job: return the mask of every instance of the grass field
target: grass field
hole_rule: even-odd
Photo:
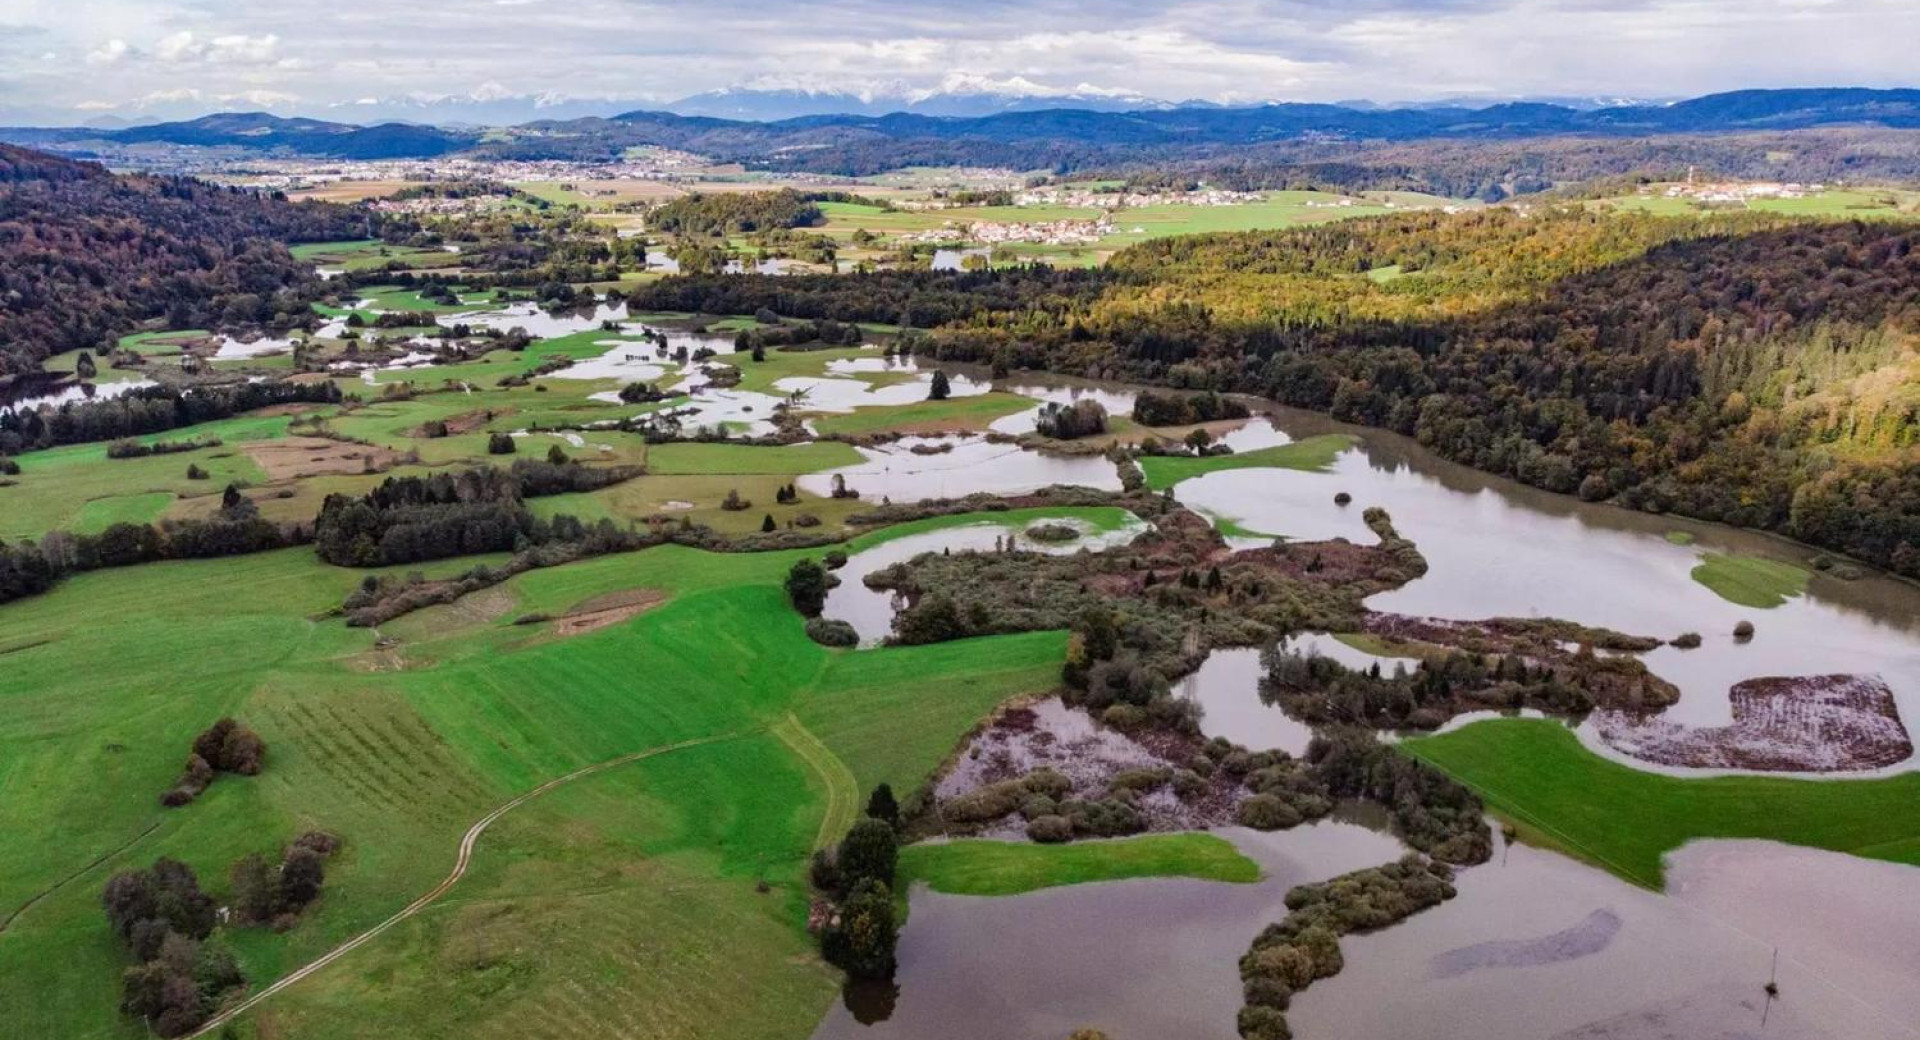
[[[1353,436],[1342,434],[1324,434],[1288,444],[1233,454],[1201,457],[1175,456],[1145,456],[1138,459],[1149,488],[1163,490],[1182,481],[1214,472],[1247,468],[1282,468],[1309,471],[1326,471],[1336,457],[1355,443]]]
[[[1478,722],[1449,733],[1404,741],[1402,749],[1439,767],[1479,792],[1494,813],[1514,823],[1525,841],[1560,850],[1651,889],[1663,886],[1663,856],[1688,841],[1703,838],[1750,838],[1780,841],[1920,866],[1920,773],[1870,780],[1798,780],[1748,776],[1684,779],[1645,772],[1605,759],[1584,748],[1564,724],[1549,720],[1508,719]]]
[[[1810,572],[1788,563],[1757,557],[1708,553],[1702,555],[1702,562],[1692,570],[1691,577],[1729,602],[1759,609],[1774,608],[1805,592]]]
[[[390,913],[446,873],[456,836],[489,806],[579,766],[698,736],[732,739],[607,771],[523,806],[483,838],[472,873],[441,903],[244,1018],[241,1035],[600,1036],[609,1022],[645,1036],[805,1037],[833,995],[837,976],[817,962],[805,932],[804,858],[879,780],[909,792],[995,703],[1055,683],[1066,637],[1047,633],[856,653],[824,650],[806,639],[778,584],[797,553],[711,554],[671,546],[527,574],[481,597],[388,626],[399,647],[373,648],[374,633],[322,619],[361,575],[317,564],[307,550],[80,575],[49,595],[0,608],[8,639],[1,681],[0,914],[46,892],[0,936],[0,991],[29,1035],[130,1038],[139,1032],[113,1010],[122,955],[106,935],[97,892],[110,872],[166,854],[186,859],[218,896],[230,862],[318,825],[347,839],[317,907],[291,932],[242,931],[233,942],[254,982],[268,981]],[[225,712],[246,719],[269,741],[269,768],[257,779],[222,778],[192,807],[159,808],[193,732]],[[510,620],[530,611],[560,613],[595,596],[630,588],[660,588],[670,601],[622,625],[566,639]],[[473,561],[447,561],[424,570],[447,574]]]
[[[984,896],[1013,895],[1056,886],[1147,877],[1186,877],[1225,882],[1252,883],[1262,876],[1258,866],[1223,838],[1203,833],[1181,833],[1056,845],[977,840],[913,845],[902,851],[899,873],[903,887],[919,881],[942,893]]]

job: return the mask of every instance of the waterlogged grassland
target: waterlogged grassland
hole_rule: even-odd
[[[302,1037],[589,1035],[622,1021],[644,1036],[804,1036],[833,995],[836,976],[817,962],[805,932],[804,862],[851,778],[911,790],[996,703],[1055,683],[1066,636],[1046,633],[855,653],[828,651],[806,639],[778,584],[800,553],[716,554],[669,546],[530,573],[499,587],[499,609],[439,609],[388,627],[397,649],[327,616],[362,574],[319,564],[306,550],[82,574],[47,595],[0,608],[7,639],[0,675],[0,878],[0,914],[46,893],[0,935],[0,991],[27,1035],[130,1038],[141,1032],[114,1011],[122,955],[106,934],[97,891],[112,871],[168,854],[187,860],[218,896],[230,862],[318,826],[347,838],[319,904],[289,933],[241,932],[234,944],[256,985],[298,965],[390,914],[446,874],[458,835],[490,806],[581,766],[685,739],[729,739],[610,770],[515,810],[482,839],[472,873],[439,905],[267,1003],[243,1030]],[[268,771],[256,779],[221,778],[198,803],[173,811],[158,807],[194,732],[223,713],[246,718],[270,743]],[[561,614],[598,595],[642,587],[666,593],[663,605],[610,628],[567,638],[512,619],[530,612]],[[1064,511],[1101,526],[1124,522],[1110,511]],[[470,558],[420,567],[431,576],[466,569]],[[809,755],[775,730],[798,726]],[[919,530],[982,519],[962,516],[913,526]]]
[[[996,391],[986,394],[886,408],[862,408],[850,413],[817,415],[813,424],[823,434],[861,434],[888,431],[929,434],[983,431],[996,419],[1033,408],[1033,399]]]
[[[1527,842],[1557,849],[1651,889],[1663,885],[1663,856],[1687,842],[1704,838],[1748,838],[1780,841],[1920,866],[1920,773],[1871,780],[1797,780],[1763,777],[1677,778],[1637,770],[1595,755],[1560,722],[1509,718],[1475,723],[1449,733],[1405,741],[1401,747],[1474,788],[1497,815],[1513,823]]]
[[[912,845],[901,852],[900,875],[903,886],[922,881],[935,891],[957,895],[1006,896],[1057,886],[1152,877],[1184,877],[1231,883],[1251,883],[1260,879],[1260,868],[1226,840],[1212,834],[1184,833],[1056,845],[977,840]]]
[[[1355,443],[1355,438],[1346,434],[1324,434],[1292,443],[1238,453],[1205,457],[1149,456],[1140,458],[1139,462],[1149,487],[1155,490],[1163,490],[1182,481],[1214,472],[1250,468],[1281,468],[1315,472],[1327,472],[1336,457]]]
[[[1805,592],[1810,572],[1793,564],[1757,557],[1709,553],[1702,556],[1702,562],[1691,571],[1691,577],[1729,602],[1758,609],[1772,609]]]

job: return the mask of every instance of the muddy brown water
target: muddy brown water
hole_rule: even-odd
[[[1278,836],[1236,829],[1221,832],[1261,865],[1267,876],[1258,884],[1240,885],[1184,879],[1133,880],[1049,889],[1012,897],[971,897],[916,890],[899,948],[898,995],[886,1020],[863,1026],[845,1004],[835,1006],[814,1034],[815,1040],[886,1040],[1060,1040],[1079,1027],[1098,1027],[1116,1038],[1232,1038],[1240,1000],[1236,961],[1262,927],[1285,913],[1283,898],[1288,888],[1391,860],[1401,852],[1396,840],[1362,827],[1330,820]]]
[[[1301,1040],[1429,1040],[1452,1037],[1503,1040],[1911,1040],[1920,1017],[1920,869],[1761,842],[1705,842],[1686,847],[1671,857],[1670,895],[1653,893],[1556,854],[1524,847],[1499,850],[1493,862],[1460,873],[1458,898],[1381,932],[1344,938],[1345,970],[1296,996],[1288,1019]],[[1260,929],[1283,916],[1286,887],[1389,861],[1403,851],[1395,840],[1341,819],[1276,834],[1221,830],[1267,872],[1253,887],[1174,879],[1111,882],[995,898],[952,896],[917,888],[900,947],[900,971],[888,1018],[865,1025],[847,1005],[836,1006],[814,1033],[815,1040],[969,1039],[1058,1040],[1077,1028],[1096,1026],[1117,1039],[1232,1040],[1240,998],[1236,962]],[[1780,997],[1769,1004],[1764,985],[1777,980]]]
[[[1297,996],[1288,1019],[1300,1038],[1559,1040],[1891,1040],[1914,1037],[1920,1022],[1920,869],[1770,843],[1713,841],[1690,845],[1671,855],[1668,896],[1646,891],[1556,854],[1519,846],[1497,853],[1493,862],[1461,873],[1458,898],[1382,932],[1343,939],[1346,969]],[[1764,986],[1777,979],[1780,997],[1769,1005]]]

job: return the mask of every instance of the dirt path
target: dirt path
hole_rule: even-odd
[[[856,821],[859,810],[859,788],[857,780],[846,765],[790,712],[785,720],[771,727],[772,732],[815,771],[825,785],[827,793],[827,807],[814,843],[814,849],[824,848],[838,840]]]
[[[735,739],[741,734],[729,733],[656,747],[588,766],[549,781],[497,807],[470,827],[460,840],[453,869],[445,879],[395,914],[371,928],[345,941],[317,959],[291,972],[247,999],[217,1014],[188,1036],[188,1040],[208,1035],[277,993],[312,975],[401,922],[419,913],[450,890],[466,874],[477,841],[490,825],[511,810],[559,786],[614,767],[681,750]]]

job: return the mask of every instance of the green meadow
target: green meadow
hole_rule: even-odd
[[[1514,824],[1524,841],[1558,850],[1612,872],[1628,881],[1657,890],[1664,884],[1663,856],[1690,840],[1711,838],[1749,838],[1779,841],[1920,866],[1920,773],[1868,780],[1802,780],[1749,776],[1678,778],[1640,770],[1608,760],[1586,749],[1563,723],[1532,718],[1480,721],[1445,734],[1405,741],[1400,747],[1446,771],[1478,792],[1495,814]]]

